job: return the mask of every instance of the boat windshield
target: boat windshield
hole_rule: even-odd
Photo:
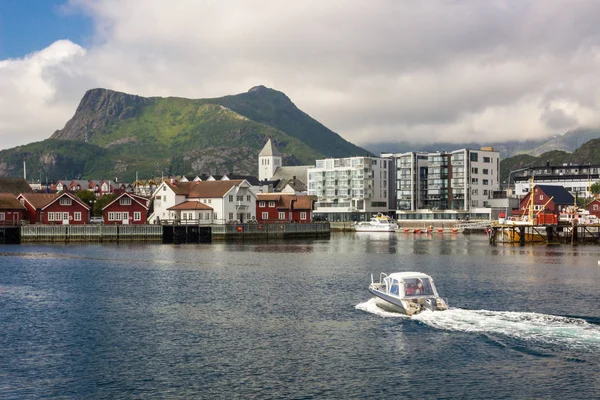
[[[417,296],[430,295],[434,294],[433,290],[432,285],[429,278],[416,278],[412,279],[405,279],[404,282],[405,297]]]

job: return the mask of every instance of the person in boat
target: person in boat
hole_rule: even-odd
[[[424,289],[422,282],[418,282],[417,287],[415,291],[416,294],[423,294],[425,290]]]
[[[415,293],[415,289],[413,284],[408,284],[405,290],[405,295],[407,296],[414,295]]]

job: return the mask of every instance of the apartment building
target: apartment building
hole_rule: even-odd
[[[394,160],[374,157],[351,157],[349,158],[336,158],[317,160],[315,167],[308,168],[308,194],[316,196],[317,200],[314,211],[315,216],[323,216],[332,221],[368,220],[371,216],[379,212],[388,212],[390,207],[388,196],[389,192],[389,172]]]
[[[398,219],[461,219],[469,217],[488,218],[490,214],[488,201],[499,187],[499,173],[500,155],[491,148],[482,148],[478,150],[464,149],[447,152],[414,152],[384,155],[394,158],[396,169],[396,213]]]
[[[591,184],[600,181],[600,165],[583,165],[567,163],[553,166],[548,163],[544,166],[536,166],[512,172],[513,181],[515,186],[515,194],[520,197],[529,193],[531,184],[530,180],[533,176],[535,184],[554,186],[562,186],[573,195],[582,198],[592,197],[590,190]]]

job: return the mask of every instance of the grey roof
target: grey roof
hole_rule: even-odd
[[[85,180],[74,180],[70,182],[72,183],[74,182],[77,184],[75,185],[79,185],[82,188],[87,189],[89,185],[89,181]]]
[[[277,186],[276,185],[275,191],[277,192],[282,190],[288,185],[296,192],[305,192],[307,189],[307,185],[302,181],[298,179],[291,179],[287,180],[281,180]]]
[[[282,155],[275,145],[272,142],[271,138],[269,138],[267,142],[259,154],[259,156],[276,156],[281,157]]]
[[[307,182],[308,172],[308,168],[311,168],[312,166],[305,165],[303,166],[286,166],[278,167],[275,172],[272,180],[280,179],[286,181],[295,178],[305,183]]]

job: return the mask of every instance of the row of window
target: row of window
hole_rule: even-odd
[[[236,201],[244,201],[244,196],[242,195],[237,195],[236,197]],[[229,195],[228,198],[229,202],[233,202],[234,195]],[[251,196],[249,195],[246,196],[246,201],[249,202],[251,201]]]
[[[284,212],[279,212],[278,215],[278,219],[281,220],[285,220],[286,218],[286,213]],[[300,220],[306,220],[307,218],[307,212],[300,212]],[[268,220],[269,218],[269,213],[267,212],[262,212],[262,219],[264,220]]]
[[[108,221],[119,221],[128,220],[129,218],[129,212],[109,212],[108,215]],[[133,220],[136,221],[140,221],[141,219],[141,212],[137,211],[133,213]]]
[[[275,207],[275,201],[269,201],[268,203],[268,207],[273,208]],[[266,204],[266,202],[264,201],[259,201],[259,207],[264,208]]]
[[[69,213],[67,212],[49,212],[47,213],[48,221],[58,221],[69,220]],[[73,215],[73,219],[76,221],[81,221],[82,219],[82,213],[80,212],[74,212]]]
[[[245,214],[243,213],[239,213],[238,215],[239,219],[243,218],[245,216],[247,219],[248,220],[252,219],[252,214],[250,213]],[[234,220],[234,213],[229,212],[229,220]]]

